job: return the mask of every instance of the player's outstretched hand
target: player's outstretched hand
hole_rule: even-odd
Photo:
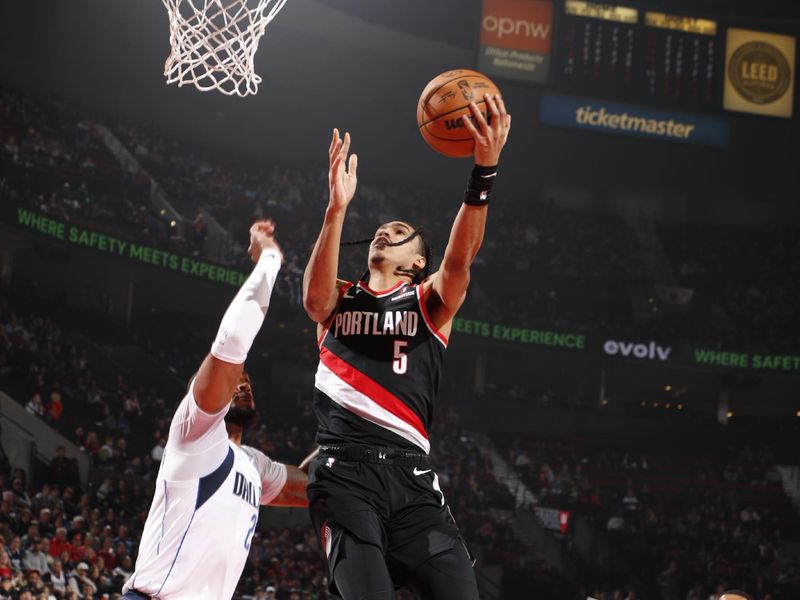
[[[507,113],[502,97],[498,95],[492,96],[485,94],[484,98],[489,118],[489,123],[480,110],[475,102],[470,102],[470,107],[472,118],[465,118],[464,123],[472,135],[475,141],[475,148],[474,152],[475,164],[482,166],[494,166],[498,164],[500,154],[507,140],[511,125],[511,115]]]
[[[281,261],[283,261],[283,254],[274,236],[275,228],[275,224],[273,220],[268,219],[257,221],[250,227],[250,243],[248,248],[248,252],[254,263],[257,263],[263,250],[272,249],[276,250],[281,257]]]
[[[348,156],[351,140],[349,133],[345,133],[344,140],[342,140],[338,129],[334,129],[331,143],[329,149],[329,177],[330,199],[329,207],[340,210],[345,209],[353,199],[357,184],[357,168],[358,158],[356,154],[352,154],[348,161]]]

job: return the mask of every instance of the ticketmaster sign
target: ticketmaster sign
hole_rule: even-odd
[[[599,132],[723,148],[727,147],[729,138],[729,130],[727,122],[723,119],[686,113],[674,113],[640,106],[548,94],[542,96],[540,104],[540,120],[545,124]]]

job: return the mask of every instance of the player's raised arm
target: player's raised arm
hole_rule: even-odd
[[[313,250],[304,274],[303,285],[303,301],[305,310],[311,319],[318,323],[325,321],[334,309],[338,298],[337,287],[337,275],[341,234],[347,207],[355,194],[357,182],[357,155],[348,156],[350,145],[350,134],[346,133],[343,141],[340,137],[338,129],[334,129],[329,152],[329,178],[330,200],[325,215],[321,231]]]
[[[242,372],[244,362],[256,335],[263,324],[276,278],[282,262],[282,255],[274,236],[274,224],[270,221],[259,221],[251,227],[249,253],[255,264],[254,269],[229,306],[224,316],[209,355],[205,358],[194,380],[194,397],[198,407],[207,413],[217,413],[229,405]]]
[[[469,103],[473,119],[463,119],[475,141],[475,166],[469,181],[463,204],[455,219],[439,271],[431,277],[427,285],[434,293],[426,293],[426,300],[431,318],[436,326],[441,328],[450,322],[464,301],[470,278],[470,269],[483,240],[488,210],[489,198],[496,174],[500,154],[510,131],[511,119],[500,96],[491,97],[487,94],[484,101],[491,115],[488,123],[474,102]]]

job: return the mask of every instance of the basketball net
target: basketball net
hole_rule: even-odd
[[[218,90],[227,95],[245,96],[257,93],[261,77],[254,72],[254,57],[267,25],[279,12],[287,0],[257,0],[253,8],[247,8],[248,0],[162,0],[169,13],[171,52],[165,64],[165,75],[168,84],[176,83],[180,86],[192,84],[201,91]]]

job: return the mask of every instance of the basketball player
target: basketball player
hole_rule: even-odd
[[[310,463],[308,492],[310,512],[327,557],[332,589],[346,600],[392,600],[395,586],[407,584],[424,600],[476,600],[478,593],[470,555],[459,534],[431,465],[429,435],[444,354],[454,317],[464,301],[470,278],[470,268],[484,237],[489,199],[499,158],[511,126],[502,98],[485,96],[491,123],[471,104],[472,121],[463,119],[475,141],[475,164],[460,211],[456,217],[439,271],[427,277],[431,256],[419,230],[400,220],[381,225],[370,242],[367,275],[355,284],[336,280],[340,241],[346,210],[356,191],[357,155],[348,156],[350,135],[341,140],[336,129],[330,147],[330,202],[304,277],[304,306],[309,316],[318,323],[320,361],[316,375],[314,407],[318,420],[319,457]]]
[[[299,467],[284,464],[273,461],[258,449],[242,444],[243,433],[255,425],[259,416],[255,406],[252,390],[252,383],[248,373],[243,371],[230,404],[230,408],[225,416],[225,425],[229,440],[250,456],[260,475],[262,484],[261,505],[292,507],[304,507],[308,505],[306,489],[307,485],[307,471],[311,459],[317,455],[316,451],[304,460]]]
[[[250,254],[256,266],[227,309],[210,352],[201,365],[173,418],[168,439],[157,477],[155,494],[142,536],[135,571],[123,587],[124,600],[155,598],[163,600],[225,600],[231,598],[244,566],[258,518],[259,505],[277,499],[290,481],[286,468],[265,462],[229,440],[224,420],[232,404],[236,405],[233,420],[241,416],[239,408],[252,402],[249,381],[243,374],[243,363],[266,314],[275,280],[281,265],[282,255],[274,237],[274,224],[268,221],[254,223],[250,231]],[[286,504],[297,498],[297,474],[293,474],[290,486],[283,499]],[[234,437],[237,429],[250,423],[232,422]]]

